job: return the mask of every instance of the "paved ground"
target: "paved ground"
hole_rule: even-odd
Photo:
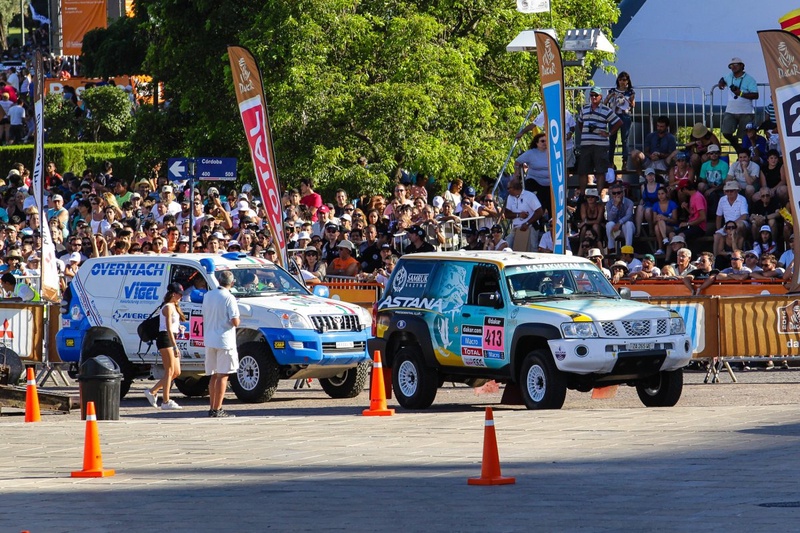
[[[643,409],[632,389],[623,388],[613,400],[591,400],[587,394],[570,393],[563,411],[537,412],[497,405],[499,393],[478,395],[463,387],[442,388],[432,409],[421,413],[401,412],[390,418],[367,418],[359,415],[368,402],[366,393],[352,401],[330,401],[319,388],[280,391],[273,402],[257,406],[240,404],[229,394],[228,405],[239,417],[226,420],[206,418],[203,400],[176,398],[187,407],[180,413],[163,413],[146,406],[138,384],[121,406],[121,420],[99,422],[105,467],[117,469],[116,477],[78,481],[68,475],[82,465],[84,424],[77,415],[45,415],[42,424],[23,424],[21,414],[12,410],[0,417],[0,532],[147,531],[488,531],[683,531],[703,529],[752,532],[793,530],[800,516],[797,448],[800,444],[800,370],[739,373],[740,383],[702,384],[703,374],[690,372],[680,405],[669,409]],[[516,477],[516,485],[497,487],[468,487],[466,478],[480,475],[484,406],[493,405],[503,474]]]

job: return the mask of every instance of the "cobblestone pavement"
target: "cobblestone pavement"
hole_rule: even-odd
[[[73,480],[69,474],[82,466],[84,424],[77,413],[65,415],[44,414],[41,424],[24,424],[20,411],[8,410],[0,417],[0,532],[199,531],[660,531],[718,530],[735,531],[789,531],[800,517],[797,449],[800,442],[800,371],[738,373],[739,383],[702,384],[703,373],[688,373],[683,399],[675,409],[642,408],[633,389],[622,388],[614,400],[591,400],[588,394],[569,393],[564,410],[543,412],[498,405],[499,393],[477,395],[471,388],[445,386],[431,409],[421,412],[398,411],[394,417],[375,418],[359,416],[369,402],[366,392],[354,400],[330,400],[317,386],[304,390],[281,389],[271,403],[259,405],[239,404],[230,393],[225,406],[238,415],[235,419],[207,419],[205,401],[174,396],[186,408],[179,412],[159,412],[147,406],[138,383],[122,403],[120,421],[99,421],[104,466],[118,471],[114,478]],[[466,479],[480,474],[484,427],[484,406],[493,405],[503,475],[517,477],[514,486],[468,487]]]

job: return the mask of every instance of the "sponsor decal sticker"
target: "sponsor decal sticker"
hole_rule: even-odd
[[[480,357],[462,357],[463,362],[465,366],[474,367],[486,367],[485,361]]]

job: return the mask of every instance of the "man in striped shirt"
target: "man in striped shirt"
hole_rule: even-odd
[[[610,165],[608,158],[609,137],[621,127],[622,122],[612,109],[602,103],[602,92],[600,88],[594,86],[590,92],[590,103],[585,105],[581,108],[577,122],[581,132],[580,147],[580,159],[578,163],[578,171],[580,175],[580,184],[582,193],[586,188],[588,183],[588,174],[594,173],[598,192],[605,187],[605,177]]]

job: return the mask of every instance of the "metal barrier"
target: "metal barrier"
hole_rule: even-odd
[[[705,123],[710,127],[720,127],[722,123],[722,119],[731,93],[729,88],[720,89],[715,85],[710,89],[709,96],[708,121]],[[771,93],[769,84],[765,83],[758,83],[758,99],[754,101],[755,124],[758,126],[762,123],[765,117],[765,109],[771,100]],[[726,142],[720,137],[720,142]]]
[[[753,281],[725,280],[716,282],[704,290],[702,296],[734,296],[757,295],[786,295],[787,290],[782,280],[763,280]],[[634,282],[627,280],[623,280],[613,285],[617,288],[628,287],[633,298],[661,297],[687,297],[692,295],[688,288],[679,280],[657,279],[648,279]],[[701,282],[697,281],[695,285],[699,286]]]
[[[383,288],[379,283],[371,282],[361,282],[357,281],[353,278],[349,278],[336,276],[326,276],[325,280],[321,283],[329,288],[331,298],[338,299],[345,302],[352,303],[371,309],[372,305],[380,298]]]

